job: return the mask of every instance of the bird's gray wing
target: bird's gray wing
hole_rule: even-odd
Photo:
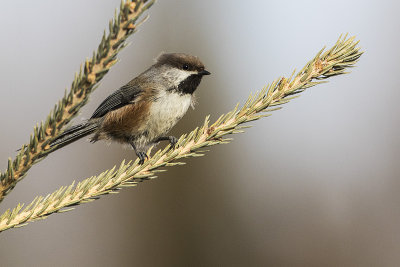
[[[99,106],[94,112],[90,119],[103,117],[105,115],[109,112],[117,109],[131,103],[142,91],[140,87],[128,83],[117,90],[106,98]]]

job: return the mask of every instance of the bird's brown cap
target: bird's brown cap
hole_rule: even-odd
[[[157,57],[156,60],[156,65],[169,65],[174,67],[180,69],[191,71],[196,71],[201,72],[205,70],[204,64],[200,61],[198,57],[182,53],[163,53]]]

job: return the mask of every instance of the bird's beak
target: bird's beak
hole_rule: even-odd
[[[198,75],[202,75],[200,76],[206,75],[210,75],[211,73],[210,72],[206,70],[203,70],[199,72]]]

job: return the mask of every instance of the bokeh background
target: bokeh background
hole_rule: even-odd
[[[232,144],[213,147],[205,157],[187,160],[186,166],[170,168],[156,179],[78,207],[72,212],[56,215],[19,229],[8,230],[0,235],[0,266],[398,266],[400,262],[400,205],[399,80],[400,66],[398,1],[281,1],[176,1],[157,1],[149,12],[150,18],[130,40],[132,44],[120,54],[120,61],[105,78],[75,122],[87,118],[106,96],[148,67],[161,51],[190,53],[199,56],[213,74],[204,79],[198,91],[198,105],[186,115],[172,132],[178,136],[202,123],[204,117],[210,113],[213,120],[280,75],[290,75],[294,68],[299,69],[325,45],[332,46],[342,32],[357,35],[365,53],[350,75],[331,78],[329,83],[312,88],[268,118],[252,123],[253,127],[241,135],[235,135]],[[1,168],[5,169],[8,157],[16,155],[15,150],[28,141],[34,125],[45,117],[70,84],[80,64],[96,47],[119,0],[21,1],[2,0],[0,8],[0,82]],[[49,193],[76,180],[81,180],[118,164],[124,159],[134,159],[134,153],[116,144],[107,145],[101,142],[94,144],[81,140],[53,154],[32,168],[27,176],[1,204],[1,212],[21,202],[30,202],[36,195]]]

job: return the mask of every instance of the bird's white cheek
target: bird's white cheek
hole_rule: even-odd
[[[188,71],[182,70],[175,68],[173,68],[163,73],[164,78],[168,79],[175,87],[178,87],[180,83],[186,79],[191,75],[197,73],[194,71]]]

